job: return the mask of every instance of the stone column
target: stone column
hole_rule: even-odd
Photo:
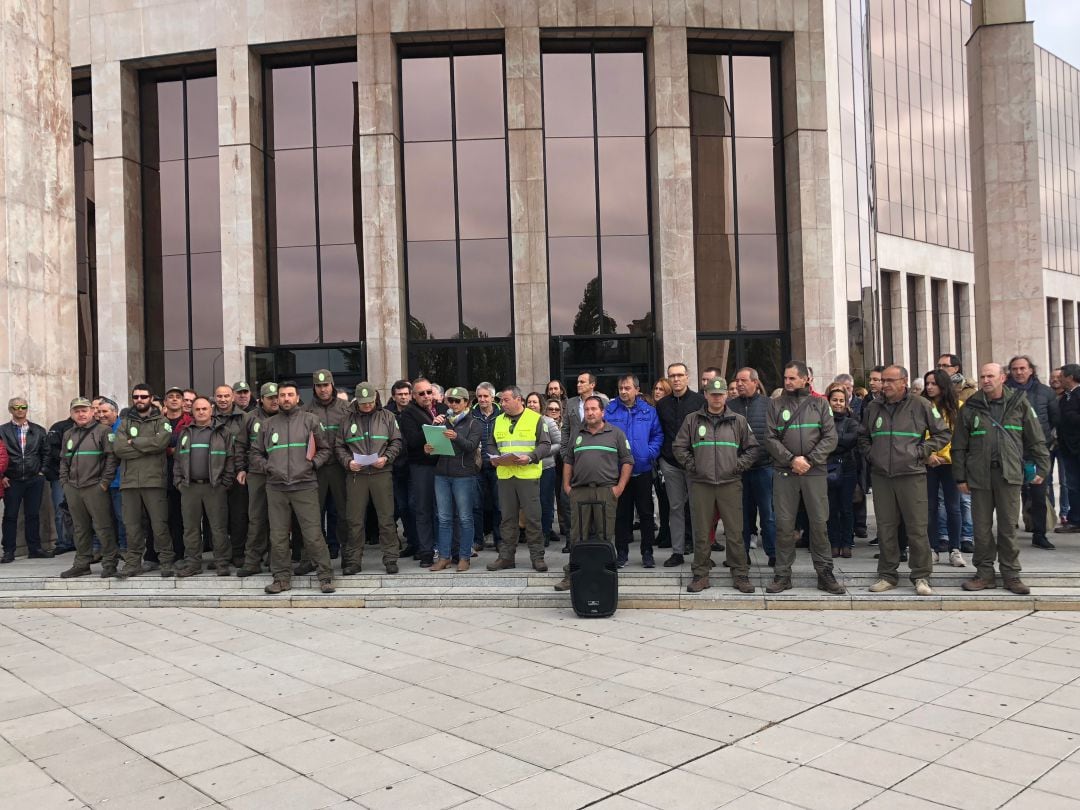
[[[973,32],[967,46],[967,70],[970,135],[977,363],[1024,353],[1033,357],[1036,365],[1046,367],[1048,357],[1045,293],[1043,286],[1035,63],[1033,25],[1026,21],[1024,0],[974,0],[972,11]]]
[[[546,242],[544,153],[542,119],[541,66],[539,28],[535,26],[508,27],[505,32],[505,64],[508,130],[512,275],[516,369],[516,382],[524,391],[545,389],[550,373],[550,331]]]
[[[847,327],[845,306],[836,291],[832,236],[832,209],[834,199],[831,185],[824,27],[821,0],[812,0],[806,30],[798,30],[783,44],[781,60],[783,125],[786,197],[788,266],[788,294],[790,302],[792,355],[802,358],[823,377],[840,369],[841,360],[846,367]]]
[[[689,106],[689,84],[686,27],[655,26],[649,39],[647,59],[648,113],[648,142],[652,169],[653,275],[655,331],[660,343],[660,374],[668,362],[686,361],[691,380],[697,380],[697,351],[696,290]]]
[[[67,413],[67,403],[78,391],[77,302],[71,76],[69,54],[69,0],[40,0],[36,2],[0,3],[0,28],[5,69],[0,73],[0,196],[0,313],[5,325],[0,331],[0,382],[5,398],[19,394],[28,398],[32,420],[47,424]]]
[[[403,206],[403,179],[398,109],[398,92],[395,48],[389,29],[389,18],[377,13],[366,21],[378,31],[374,33],[362,33],[357,39],[359,111],[359,146],[361,165],[361,204],[363,239],[363,268],[368,379],[385,392],[394,381],[407,375],[406,291],[404,281]]]
[[[131,384],[145,377],[144,307],[138,80],[136,72],[115,61],[92,65],[92,93],[95,130],[95,203],[97,234],[97,315],[100,326],[98,343],[101,393],[115,398],[123,407]]]
[[[245,350],[246,346],[266,346],[268,339],[268,325],[264,175],[265,161],[263,138],[261,66],[259,57],[245,45],[219,48],[217,52],[220,199],[221,221],[221,268],[225,382],[246,378]]]

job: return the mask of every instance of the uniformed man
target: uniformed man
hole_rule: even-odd
[[[230,485],[227,495],[228,512],[227,520],[228,534],[231,544],[231,563],[238,567],[243,565],[248,526],[248,494],[245,486],[235,478]],[[216,386],[214,394],[214,419],[225,426],[235,442],[242,433],[245,411],[235,403],[234,389],[226,384]]]
[[[847,592],[835,579],[827,526],[829,511],[827,480],[827,459],[838,443],[830,406],[825,398],[811,396],[808,368],[800,361],[791,361],[783,369],[784,394],[770,401],[766,416],[765,448],[771,458],[775,472],[773,484],[773,504],[776,521],[777,562],[773,580],[766,588],[767,593],[779,593],[792,587],[791,571],[795,556],[794,529],[801,499],[806,508],[810,527],[810,550],[819,590],[838,595]]]
[[[975,576],[961,585],[965,590],[976,591],[996,587],[994,563],[997,558],[1005,588],[1015,594],[1026,595],[1031,591],[1020,579],[1021,568],[1016,538],[1021,489],[1025,482],[1039,487],[1049,473],[1049,454],[1038,416],[1022,391],[1006,387],[1006,374],[1000,363],[987,363],[980,369],[979,392],[969,397],[960,412],[952,439],[953,474],[962,493],[971,493],[974,530],[974,554],[972,562],[976,570]],[[995,511],[997,519],[996,542],[993,534]],[[1033,469],[1025,466],[1025,459],[1033,459]]]
[[[270,563],[274,581],[264,589],[267,594],[277,594],[291,589],[292,564],[289,541],[293,514],[299,524],[306,553],[316,567],[321,592],[334,593],[329,554],[322,531],[318,495],[317,469],[331,461],[332,449],[318,417],[299,408],[299,394],[296,384],[290,381],[278,385],[279,412],[267,419],[253,441],[248,470],[267,475],[267,498],[270,541]]]
[[[496,420],[486,451],[497,470],[502,542],[497,559],[486,566],[492,571],[516,568],[516,552],[519,542],[518,519],[519,510],[524,514],[526,539],[533,568],[540,572],[547,572],[541,526],[540,485],[543,458],[550,454],[551,440],[546,425],[538,413],[526,408],[521,390],[516,386],[508,386],[500,392],[501,413]]]
[[[881,378],[882,396],[869,399],[864,406],[859,447],[869,462],[879,539],[878,579],[868,590],[875,594],[895,588],[898,582],[899,550],[899,526],[902,518],[908,540],[910,561],[910,577],[919,596],[934,595],[929,580],[933,564],[927,535],[928,518],[925,464],[928,457],[950,442],[951,432],[934,406],[925,398],[911,395],[908,386],[908,372],[903,366],[891,365],[883,370]]]
[[[725,527],[733,533],[725,542],[726,561],[732,575],[734,587],[742,593],[752,593],[756,590],[749,580],[749,561],[747,552],[737,535],[742,529],[742,474],[754,464],[763,452],[745,418],[726,408],[727,382],[718,376],[708,382],[706,394],[706,406],[687,415],[672,445],[674,456],[691,480],[690,498],[693,514],[694,540],[693,579],[687,590],[693,594],[710,587],[709,572],[713,564],[711,557],[710,527],[718,510]]]
[[[387,574],[397,574],[399,547],[394,514],[393,466],[402,449],[402,442],[395,415],[376,404],[376,389],[370,382],[362,382],[354,389],[354,400],[340,426],[339,436],[334,446],[337,462],[346,472],[348,536],[342,550],[343,575],[360,574],[366,538],[366,517],[369,504],[373,502],[377,517],[383,562]],[[376,457],[372,463],[361,463],[356,456]]]
[[[118,463],[113,451],[113,434],[110,428],[96,421],[90,400],[78,396],[70,402],[70,416],[75,424],[62,435],[59,475],[74,527],[75,558],[71,568],[61,573],[63,579],[90,574],[93,555],[93,538],[95,531],[101,542],[102,567],[101,578],[116,576],[118,551],[109,490]]]
[[[234,437],[227,422],[214,418],[213,405],[207,397],[198,397],[192,405],[193,422],[180,431],[174,465],[174,477],[180,493],[184,532],[184,563],[177,570],[177,577],[187,577],[202,573],[202,522],[204,514],[210,529],[217,576],[229,576],[232,550],[228,535],[228,491],[235,477]]]
[[[337,557],[340,545],[349,535],[347,520],[347,495],[345,483],[346,472],[338,463],[327,463],[318,470],[318,495],[322,517],[325,521],[327,513],[327,499],[331,497],[336,519],[334,527],[327,526],[328,546],[332,560]],[[339,397],[331,372],[325,368],[315,371],[312,379],[314,395],[312,401],[303,405],[303,410],[315,415],[322,424],[332,448],[340,439],[339,430],[342,422],[348,414],[348,402]],[[314,568],[310,560],[303,558],[295,570],[297,574],[310,573]]]
[[[634,466],[634,459],[628,439],[621,429],[605,421],[603,400],[597,396],[588,396],[584,403],[584,420],[563,456],[564,460],[562,486],[571,499],[571,547],[594,534],[607,544],[614,545],[617,504],[631,477]],[[568,562],[564,567],[564,578],[553,587],[559,592],[570,589],[570,567]]]
[[[124,565],[117,575],[122,578],[144,574],[142,560],[146,544],[146,537],[143,531],[143,510],[148,514],[155,549],[159,560],[161,577],[166,578],[174,575],[173,563],[175,558],[168,526],[168,511],[166,493],[166,452],[171,436],[171,426],[159,409],[151,405],[151,391],[146,384],[133,385],[131,395],[132,405],[121,418],[114,442],[114,453],[120,461],[121,477],[120,485],[123,521],[128,530]]]
[[[267,552],[269,543],[266,490],[266,477],[264,473],[256,472],[250,468],[249,457],[253,444],[266,420],[278,412],[278,388],[276,383],[271,382],[261,385],[259,404],[254,410],[245,415],[241,433],[234,445],[237,481],[248,489],[248,533],[243,566],[237,570],[237,576],[244,577],[260,573],[262,569],[262,561]]]
[[[245,413],[249,413],[257,407],[257,403],[254,400],[251,389],[246,381],[241,380],[234,383],[232,386],[235,404]]]

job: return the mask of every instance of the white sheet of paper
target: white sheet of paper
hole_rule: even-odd
[[[372,466],[377,462],[379,458],[378,454],[365,455],[356,453],[353,453],[353,461],[360,466]]]

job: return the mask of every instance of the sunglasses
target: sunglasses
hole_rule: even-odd
[[[28,405],[13,405],[10,410],[23,411],[28,410]]]
[[[559,407],[550,407],[547,410],[550,412],[552,412],[557,413],[562,411]]]
[[[151,395],[140,395],[132,394],[132,400],[147,400],[151,399]]]
[[[458,404],[462,402],[463,400],[459,398],[446,397],[446,401],[451,404]]]
[[[429,396],[433,394],[433,390],[428,390],[426,391],[414,391],[413,393],[417,396]]]

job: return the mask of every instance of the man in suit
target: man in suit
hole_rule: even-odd
[[[599,396],[605,409],[609,403],[609,398],[595,390],[597,381],[595,375],[590,372],[581,372],[577,378],[577,389],[578,395],[569,399],[566,403],[562,425],[562,437],[563,459],[567,458],[567,450],[571,436],[577,435],[584,421],[584,403],[590,396]]]

